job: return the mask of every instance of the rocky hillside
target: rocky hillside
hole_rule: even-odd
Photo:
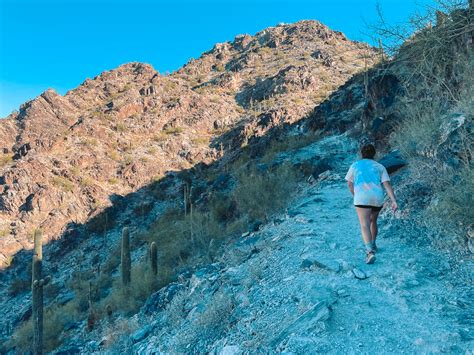
[[[467,265],[456,266],[451,257],[434,251],[427,246],[428,232],[417,226],[408,238],[404,218],[399,215],[394,219],[386,209],[381,218],[376,267],[362,263],[362,245],[358,243],[357,218],[351,206],[351,197],[343,181],[347,166],[356,158],[358,143],[344,134],[329,137],[291,153],[286,159],[307,160],[330,153],[342,163],[315,181],[301,184],[290,207],[285,213],[277,214],[257,231],[246,234],[227,247],[215,262],[198,269],[152,295],[138,313],[127,321],[126,327],[121,319],[97,329],[95,335],[86,344],[77,338],[70,341],[71,350],[78,346],[84,354],[98,351],[110,353],[125,351],[135,354],[168,353],[201,353],[230,354],[261,353],[396,353],[431,352],[464,353],[473,347],[472,320],[467,319],[472,300],[467,272],[473,261],[466,258]],[[391,177],[398,183],[407,177],[406,171]]]
[[[112,204],[110,197],[122,196],[164,176],[168,172],[189,168],[200,162],[207,164],[247,143],[250,137],[263,135],[272,127],[297,121],[309,113],[314,107],[353,75],[378,61],[379,54],[366,44],[355,42],[315,21],[302,21],[294,24],[284,24],[266,29],[254,35],[239,35],[233,41],[217,44],[210,50],[170,75],[162,75],[146,64],[131,63],[103,73],[61,96],[53,90],[48,90],[0,122],[0,137],[2,144],[2,155],[0,203],[0,266],[8,266],[17,251],[32,248],[32,232],[36,229],[43,229],[46,241],[59,238],[68,225],[84,223]],[[232,128],[232,134],[223,134]]]
[[[474,234],[466,207],[472,188],[472,151],[465,147],[473,121],[472,82],[467,79],[474,35],[470,20],[473,11],[462,9],[411,38],[391,60],[363,43],[353,42],[315,21],[284,24],[219,45],[170,75],[162,76],[146,64],[132,63],[104,73],[62,97],[49,90],[3,121],[1,132],[4,143],[2,213],[4,236],[0,239],[4,268],[0,274],[0,297],[5,316],[0,317],[0,353],[27,353],[31,348],[32,317],[31,294],[31,232],[39,227],[44,233],[44,274],[52,276],[45,288],[44,348],[50,353],[202,353],[227,354],[281,352],[300,353],[323,352],[439,352],[468,353],[472,348],[472,249]],[[357,222],[343,177],[350,163],[356,159],[358,145],[367,138],[376,143],[380,160],[388,168],[401,209],[395,215],[386,209],[382,212],[376,265],[364,265]],[[418,59],[441,58],[440,53],[452,53],[442,59],[446,72],[433,76],[420,70]],[[121,256],[131,249],[130,283],[124,283]],[[462,212],[463,221],[442,215],[441,223],[427,212],[438,210]],[[455,100],[441,96],[446,84]],[[431,103],[440,104],[442,111],[430,110]],[[156,270],[152,267],[153,254],[159,262]],[[450,33],[445,42],[438,40],[443,33]],[[454,197],[445,201],[442,192]]]

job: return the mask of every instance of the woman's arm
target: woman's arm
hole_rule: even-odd
[[[350,191],[353,196],[354,194],[354,186],[353,182],[349,181],[347,181],[347,184]]]
[[[398,207],[396,200],[390,181],[384,181],[383,184],[386,190],[388,195],[392,202],[392,210],[395,211]]]

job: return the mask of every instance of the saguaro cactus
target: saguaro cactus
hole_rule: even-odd
[[[92,293],[92,282],[89,282],[89,294],[88,301],[89,309],[87,321],[87,327],[88,331],[92,331],[94,328],[95,323],[96,319],[95,313],[93,308]]]
[[[34,235],[34,251],[32,261],[32,308],[33,330],[33,352],[35,355],[39,354],[43,354],[43,287],[49,283],[51,277],[42,278],[42,232],[39,230],[35,230]]]
[[[125,286],[129,286],[131,279],[131,265],[130,242],[130,237],[129,228],[125,227],[122,231],[121,252],[121,264],[122,284]]]
[[[208,250],[208,256],[211,261],[215,260],[214,259],[215,240],[216,239],[211,239],[209,243]]]
[[[107,316],[108,316],[109,321],[111,321],[112,320],[113,310],[111,305],[109,304],[107,304],[105,308]]]
[[[155,242],[152,242],[150,245],[149,251],[150,255],[150,263],[152,274],[156,276],[157,274],[157,246]]]

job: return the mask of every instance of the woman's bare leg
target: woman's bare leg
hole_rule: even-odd
[[[362,238],[366,246],[372,243],[371,226],[371,209],[369,208],[363,208],[355,207],[356,209],[357,215],[360,223],[361,229]]]
[[[372,242],[376,243],[375,242],[378,232],[377,219],[380,211],[373,211],[372,209],[370,217],[370,227],[372,239]]]

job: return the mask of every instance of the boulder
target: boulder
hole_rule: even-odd
[[[472,151],[467,147],[472,146],[472,138],[474,130],[474,119],[469,119],[464,113],[453,113],[443,118],[443,123],[440,128],[441,132],[440,141],[435,153],[437,157],[444,161],[449,165],[453,167],[459,167],[464,162],[472,162]]]
[[[150,296],[144,306],[142,307],[141,312],[142,314],[149,315],[153,313],[164,309],[169,302],[173,299],[176,294],[183,290],[184,290],[185,286],[181,284],[174,282],[156,292]]]
[[[393,150],[393,151],[387,154],[379,160],[379,163],[383,165],[386,168],[388,173],[390,174],[394,172],[407,165],[407,161],[403,159],[399,150]]]

